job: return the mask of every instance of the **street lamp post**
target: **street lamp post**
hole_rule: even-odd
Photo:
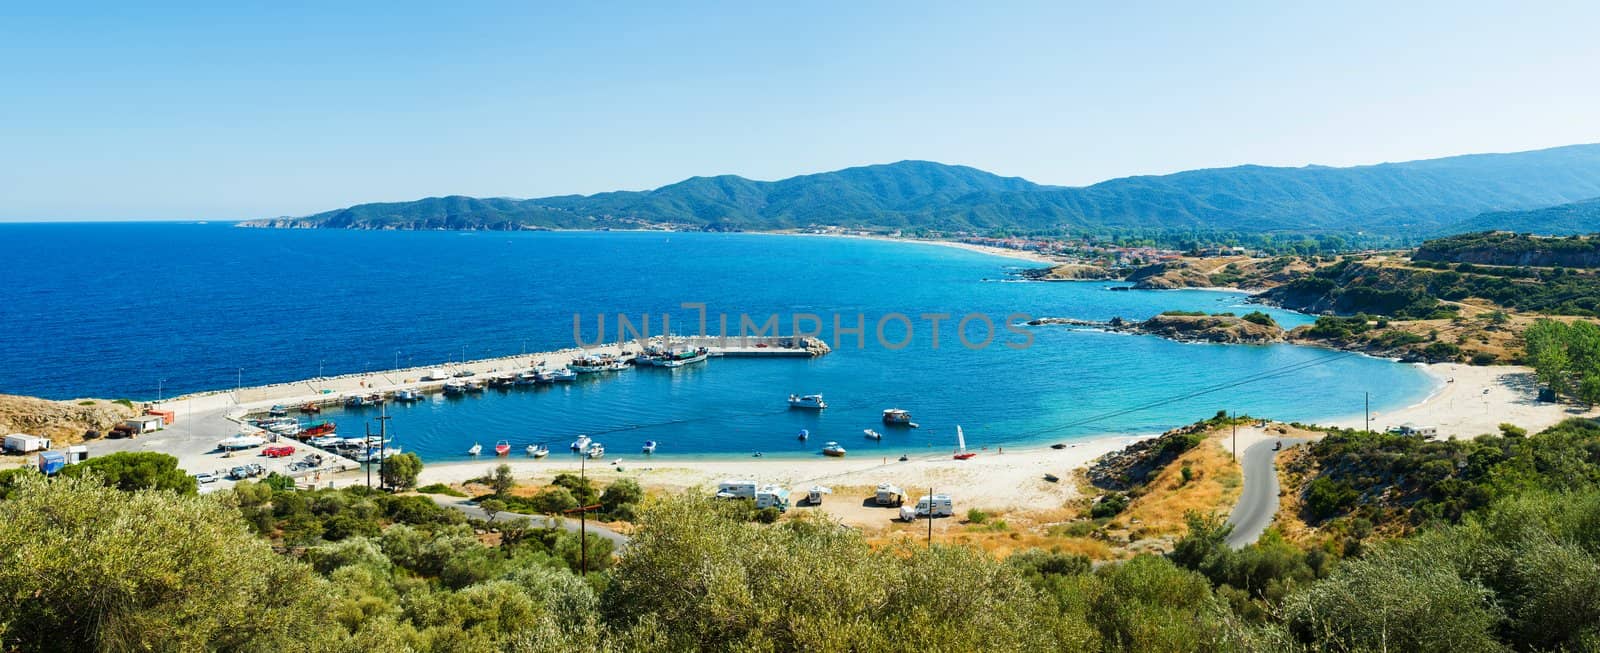
[[[163,389],[164,383],[166,379],[162,378],[158,380],[158,397],[157,401],[158,405],[162,400],[163,394]]]

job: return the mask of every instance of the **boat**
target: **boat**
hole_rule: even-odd
[[[482,447],[480,443],[475,443],[467,450],[467,454],[473,456],[481,455]]]
[[[589,447],[592,441],[587,435],[580,435],[570,446],[571,450],[578,452],[586,451]]]
[[[299,411],[303,414],[319,414],[321,411],[321,407],[315,403],[307,403],[299,406]]]
[[[565,368],[558,368],[547,372],[549,382],[560,383],[572,382],[577,378],[578,374],[572,370]]]
[[[656,451],[658,444],[655,440],[649,440],[644,443],[642,450],[645,454],[652,454]]]
[[[495,446],[496,455],[501,456],[505,456],[509,454],[511,449],[509,442],[505,440],[500,440]]]
[[[588,448],[587,457],[591,459],[598,459],[605,455],[605,448],[601,443],[595,442]]]
[[[864,436],[868,439],[877,440],[881,440],[883,436],[879,433],[871,429],[864,429]]]
[[[368,404],[368,398],[360,395],[352,395],[344,399],[343,404],[346,408],[357,408],[365,406]]]
[[[968,452],[966,446],[964,438],[964,434],[959,424],[956,428],[958,437],[958,448],[953,457],[957,460],[967,460],[976,456],[976,452]]]
[[[911,419],[911,415],[909,411],[897,408],[890,408],[883,411],[882,418],[882,422],[887,425],[904,425],[908,426],[912,424]]]
[[[398,455],[402,450],[398,447],[390,447],[384,448],[370,447],[352,456],[355,461],[364,463],[377,462]]]
[[[484,391],[484,384],[474,381],[469,381],[465,383],[465,391],[468,393],[480,393]]]
[[[533,370],[529,370],[517,374],[515,378],[514,385],[519,386],[530,386],[542,382],[540,373]]]
[[[1053,474],[1045,473],[1042,478],[1048,482],[1055,483],[1059,481],[1059,477]]]
[[[382,393],[372,393],[366,397],[366,400],[369,405],[378,405],[380,406],[386,403],[387,399]]]
[[[838,457],[842,457],[846,455],[846,450],[836,442],[832,442],[830,441],[823,447],[822,452],[825,456]]]
[[[249,435],[239,434],[223,440],[218,443],[218,447],[224,451],[228,451],[244,449],[261,446],[267,443],[265,438]]]
[[[424,397],[423,393],[419,390],[413,389],[403,389],[395,391],[394,398],[396,401],[408,403],[412,402],[421,401]]]
[[[280,417],[287,416],[288,412],[287,408],[281,405],[273,405],[269,410],[269,415],[275,417]]]
[[[266,429],[278,435],[291,436],[297,436],[302,430],[301,425],[297,422],[290,422],[286,423],[274,424]]]
[[[816,410],[825,409],[827,405],[821,394],[799,395],[791,394],[788,399],[788,404],[790,408],[803,409],[812,409]]]
[[[311,438],[306,441],[309,445],[320,448],[325,448],[336,447],[343,438],[336,435],[325,435]]]
[[[536,458],[543,458],[549,455],[550,450],[546,445],[541,444],[536,446],[532,445],[529,446],[529,454]]]
[[[607,354],[579,356],[567,365],[567,369],[576,374],[594,374],[624,370],[628,367],[627,362],[613,355]]]
[[[809,430],[803,429],[798,432],[797,439],[801,441],[806,441],[809,437]]]
[[[709,356],[709,352],[706,348],[702,347],[694,350],[685,350],[674,353],[666,357],[659,365],[668,368],[677,368],[697,363],[704,362]]]
[[[446,396],[458,396],[464,394],[467,389],[467,383],[459,381],[451,381],[443,384],[443,391]]]
[[[303,437],[325,436],[336,432],[337,426],[334,422],[322,421],[305,427],[299,434]]]

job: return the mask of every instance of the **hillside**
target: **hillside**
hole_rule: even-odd
[[[1600,197],[1583,201],[1543,208],[1519,211],[1496,211],[1483,213],[1459,224],[1451,231],[1462,232],[1491,231],[1508,231],[1559,236],[1595,233],[1600,233]]]
[[[1585,268],[1600,268],[1600,239],[1589,237],[1545,237],[1499,232],[1466,234],[1427,241],[1419,247],[1413,256],[1413,260],[1452,263],[1468,263],[1480,265]]]
[[[1220,229],[1250,232],[1422,234],[1446,230],[1485,211],[1534,209],[1600,196],[1600,145],[1579,145],[1530,152],[1474,155],[1343,168],[1244,166],[1115,179],[1084,187],[1047,186],[966,167],[919,161],[859,167],[768,182],[733,176],[697,177],[656,189],[520,200],[449,197],[355,206],[298,218],[278,218],[247,222],[247,226],[383,229],[474,229],[597,228],[664,225],[713,230],[784,230],[818,224],[880,229],[1005,230]]]

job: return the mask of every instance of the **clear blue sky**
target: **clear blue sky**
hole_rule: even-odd
[[[544,8],[525,2],[232,3],[63,5],[54,2],[0,4],[0,219],[224,219],[303,214],[357,203],[450,194],[527,197],[653,187],[694,175],[730,173],[762,179],[912,158],[970,165],[1045,183],[1081,185],[1119,176],[1248,163],[1345,165],[1600,141],[1600,4],[1479,3],[1464,1],[1400,7],[1388,2],[1290,3],[985,3],[981,9],[949,3],[752,3],[661,6],[621,4]]]

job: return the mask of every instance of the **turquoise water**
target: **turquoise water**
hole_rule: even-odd
[[[693,331],[699,320],[681,302],[706,303],[714,332],[718,313],[728,313],[735,331],[741,312],[787,324],[794,313],[820,314],[829,340],[835,312],[846,327],[866,316],[865,348],[848,335],[837,352],[817,359],[716,359],[692,368],[633,370],[568,386],[512,390],[391,408],[397,443],[430,459],[461,457],[473,442],[549,443],[559,452],[579,433],[589,433],[617,454],[633,454],[644,440],[658,440],[663,454],[813,454],[826,440],[838,440],[855,454],[886,455],[952,448],[955,424],[962,424],[972,447],[1060,441],[1093,435],[1155,432],[1226,409],[1301,421],[1360,413],[1364,391],[1372,393],[1374,411],[1415,403],[1433,389],[1429,377],[1413,366],[1305,347],[1180,344],[1156,338],[1049,327],[1030,328],[1030,347],[1010,349],[1024,337],[1005,329],[1007,315],[1140,319],[1165,310],[1249,311],[1240,294],[1204,291],[1110,291],[1107,282],[1038,283],[1006,281],[1020,262],[952,248],[865,240],[732,234],[360,232],[248,230],[216,225],[0,225],[0,271],[11,281],[0,288],[0,392],[56,397],[95,396],[150,398],[163,394],[268,383],[390,367],[573,346],[573,315],[582,316],[584,338],[594,340],[596,316],[604,313],[614,340],[615,316],[672,313],[676,331]],[[956,340],[954,319],[943,322],[936,348],[924,313],[984,314],[997,325],[993,345],[973,351]],[[898,351],[878,344],[874,326],[887,313],[904,313],[914,325],[909,343]],[[790,393],[824,393],[832,407],[820,414],[786,409]],[[920,429],[885,430],[877,417],[887,407],[911,409]],[[328,412],[344,431],[357,431],[376,411]],[[1306,323],[1307,316],[1267,309],[1285,325]],[[904,325],[890,322],[884,336],[899,342]],[[864,427],[886,433],[881,444],[862,437]],[[969,341],[982,342],[982,321],[972,321]],[[807,444],[794,438],[801,428],[813,433]]]

